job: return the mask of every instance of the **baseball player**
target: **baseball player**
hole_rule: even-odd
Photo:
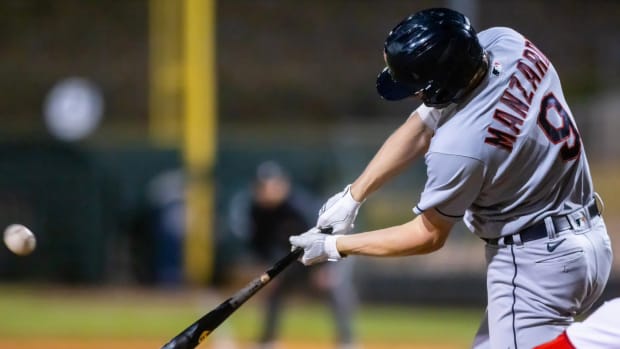
[[[546,343],[536,347],[535,349],[601,349],[620,348],[620,298],[615,298],[606,302],[582,322],[576,322],[569,326],[562,334],[552,341]]]
[[[377,78],[377,90],[386,101],[413,97],[423,102],[386,141],[358,178],[328,200],[319,212],[317,227],[289,239],[292,245],[304,248],[303,263],[308,265],[328,260],[336,261],[350,255],[383,256],[402,256],[431,253],[441,248],[455,222],[462,219],[473,233],[486,243],[487,277],[487,305],[486,314],[474,339],[473,348],[529,349],[560,334],[573,322],[574,316],[588,309],[600,295],[608,280],[612,259],[610,241],[597,204],[584,147],[574,119],[564,97],[556,70],[546,56],[524,36],[507,27],[494,27],[477,34],[465,16],[449,9],[438,8],[420,11],[406,18],[389,33],[384,45],[384,59],[387,65]],[[350,234],[359,208],[366,198],[424,153],[428,179],[420,198],[413,210],[417,216],[405,223],[373,231]],[[332,226],[335,235],[321,234],[318,228]]]

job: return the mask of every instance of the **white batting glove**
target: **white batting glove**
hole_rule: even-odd
[[[338,251],[336,245],[336,241],[341,235],[331,235],[322,233],[318,228],[313,228],[308,231],[300,235],[294,235],[289,238],[290,243],[295,247],[304,248],[304,253],[300,260],[305,265],[311,265],[327,261],[337,261],[343,258]]]
[[[317,227],[322,228],[333,227],[332,234],[348,234],[354,229],[354,223],[360,207],[363,202],[358,202],[352,197],[350,189],[351,185],[350,184],[345,187],[343,191],[336,194],[329,198],[319,211],[319,216],[317,222]]]

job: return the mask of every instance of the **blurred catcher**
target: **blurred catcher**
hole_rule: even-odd
[[[229,225],[233,233],[248,245],[253,257],[266,266],[272,264],[290,251],[289,237],[292,233],[306,231],[312,226],[317,205],[316,200],[300,188],[293,188],[291,179],[282,167],[276,162],[268,161],[259,165],[256,170],[256,175],[251,185],[251,190],[238,193],[232,200],[229,215]],[[277,333],[284,297],[297,287],[307,290],[309,284],[314,289],[328,294],[337,332],[337,340],[340,348],[353,348],[353,340],[351,324],[351,318],[356,299],[351,278],[353,264],[349,263],[325,265],[308,269],[299,264],[294,264],[286,270],[265,289],[267,293],[264,326],[259,341],[261,348],[270,348],[274,346],[277,338]]]
[[[337,261],[348,255],[401,256],[431,253],[442,247],[455,223],[463,219],[468,228],[485,243],[487,266],[487,310],[473,343],[472,348],[529,349],[560,334],[574,321],[574,316],[588,310],[601,295],[610,275],[612,252],[605,224],[599,212],[585,151],[574,119],[564,97],[557,72],[544,54],[521,34],[510,28],[496,27],[477,33],[464,15],[448,9],[437,8],[420,11],[406,18],[389,33],[384,46],[384,59],[387,65],[377,79],[377,90],[384,99],[393,100],[415,97],[423,102],[387,140],[359,177],[341,192],[331,197],[319,212],[317,227],[333,227],[334,236],[319,233],[317,228],[290,238],[292,245],[306,249],[301,261],[308,265],[330,260]],[[428,179],[419,201],[413,209],[417,217],[400,225],[350,235],[359,206],[369,196],[424,153]]]

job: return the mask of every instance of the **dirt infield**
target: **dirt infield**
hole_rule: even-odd
[[[161,348],[162,342],[154,340],[114,340],[92,339],[42,339],[0,339],[0,349],[104,349],[154,349]],[[358,349],[457,349],[460,347],[453,345],[443,345],[424,343],[389,343],[385,344],[375,343],[362,343]],[[336,349],[334,346],[324,343],[283,342],[276,349]],[[200,349],[253,349],[252,345],[245,344],[225,343],[209,343],[205,342],[198,347]]]

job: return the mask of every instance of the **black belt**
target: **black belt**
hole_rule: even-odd
[[[489,244],[494,245],[498,245],[499,240],[503,238],[504,245],[513,245],[515,240],[512,236],[519,235],[521,242],[531,241],[543,238],[548,236],[547,228],[543,220],[515,234],[503,237],[490,239],[482,238]],[[573,228],[567,215],[552,217],[552,222],[557,233],[566,230]],[[600,213],[596,204],[596,200],[593,203],[587,206],[587,209],[591,218],[598,216]]]

